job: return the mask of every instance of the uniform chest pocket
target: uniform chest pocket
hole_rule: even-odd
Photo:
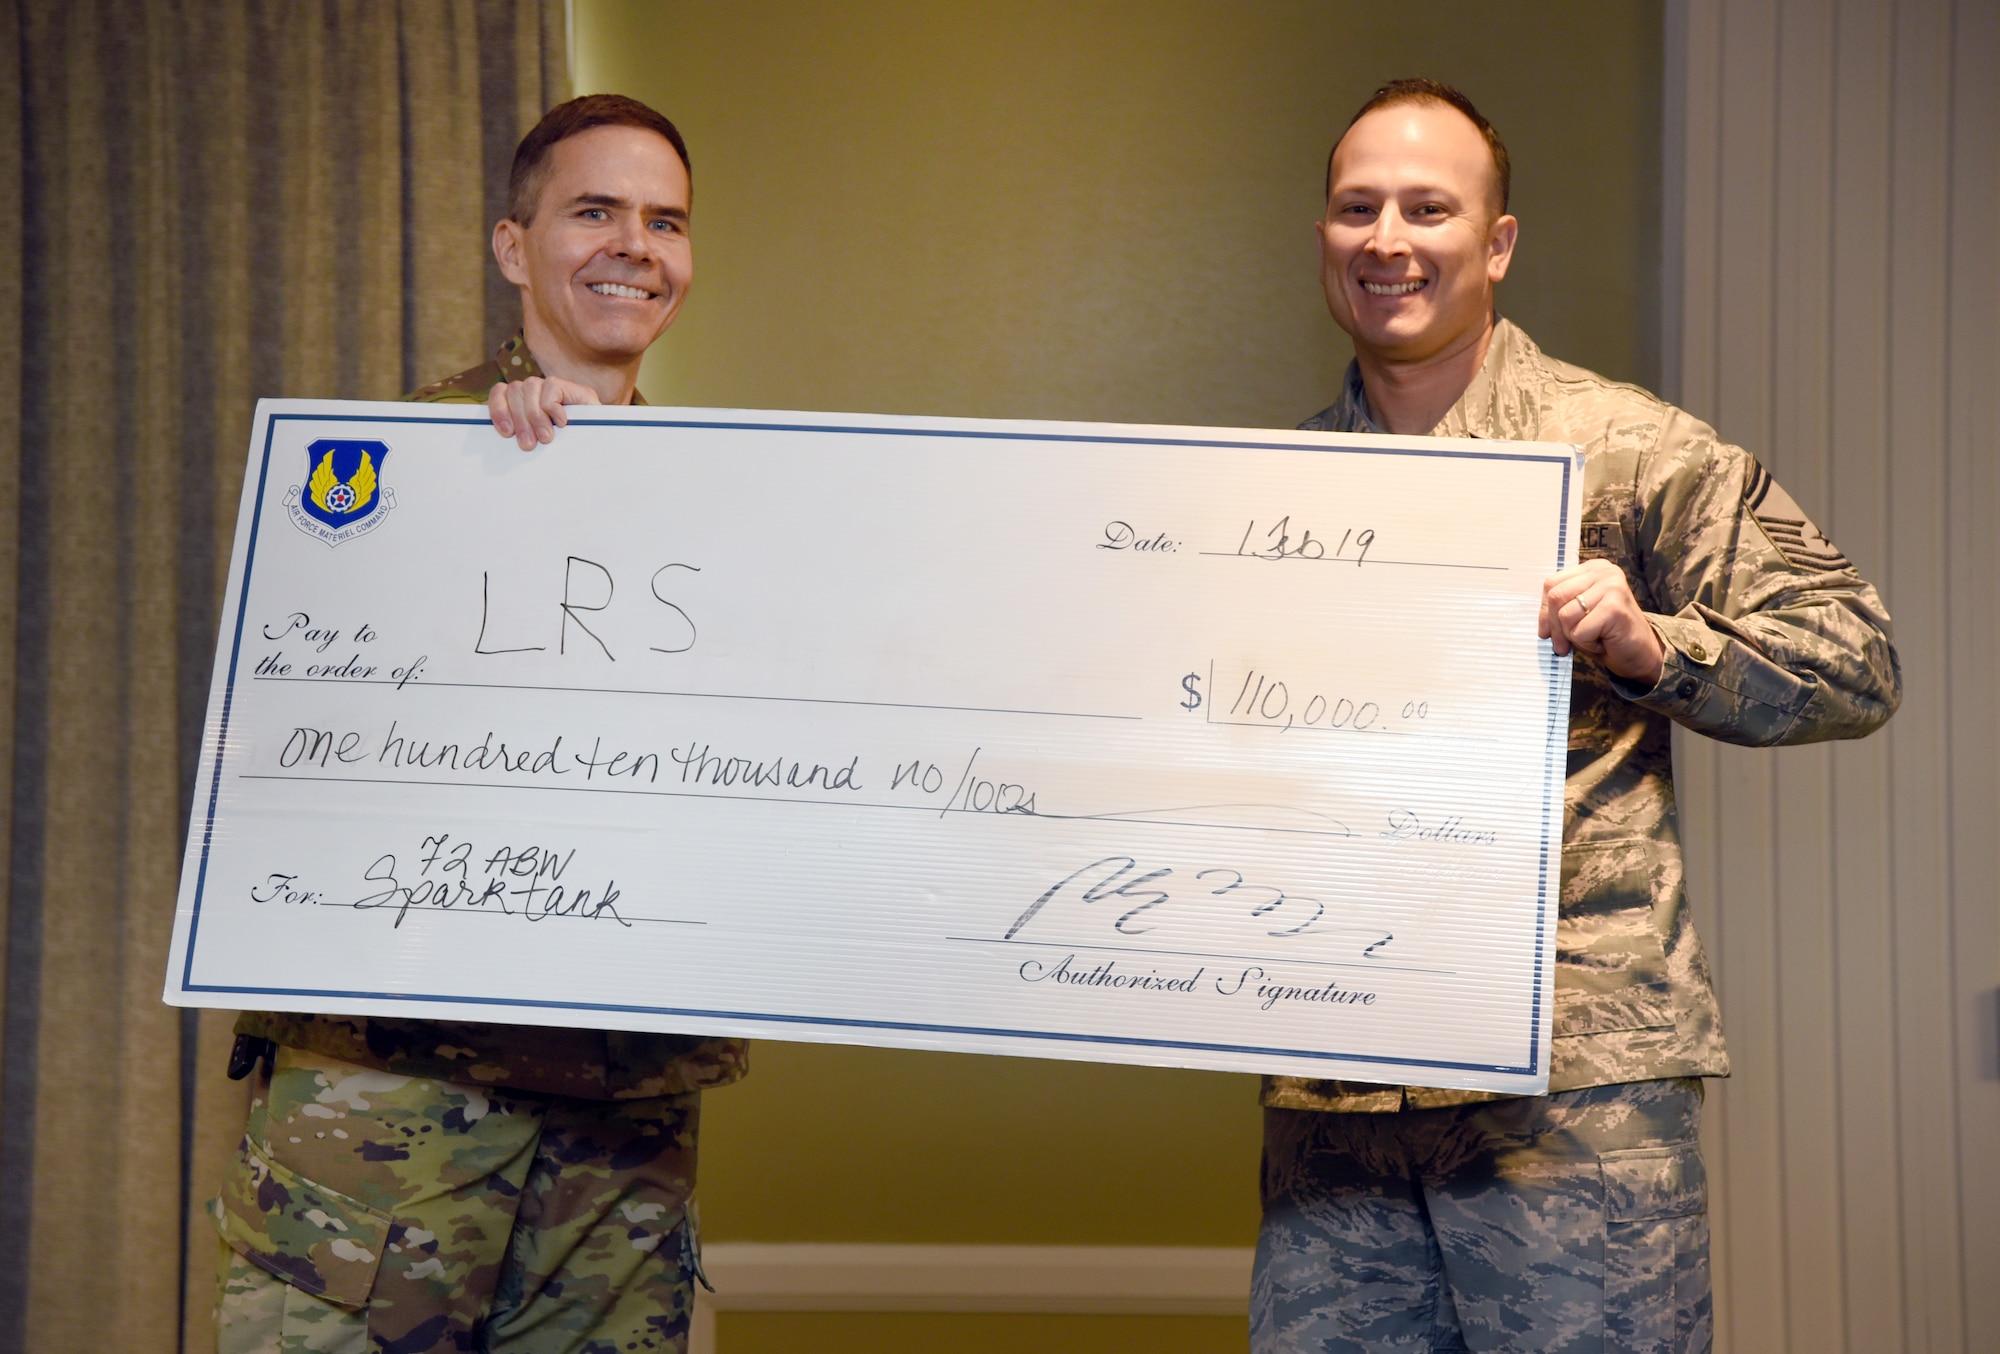
[[[1563,852],[1561,903],[1557,928],[1556,991],[1553,1031],[1557,1037],[1672,1026],[1672,999],[1663,944],[1654,921],[1657,901],[1677,884],[1675,863],[1662,845],[1647,838],[1568,845]]]

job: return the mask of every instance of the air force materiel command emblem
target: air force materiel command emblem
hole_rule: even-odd
[[[307,446],[308,477],[304,486],[291,486],[283,503],[296,527],[332,547],[378,528],[396,505],[394,492],[381,483],[383,468],[390,449],[381,441],[320,439]]]

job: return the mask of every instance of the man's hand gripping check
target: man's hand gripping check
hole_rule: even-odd
[[[498,383],[491,388],[488,404],[492,425],[501,436],[514,438],[524,452],[551,442],[556,428],[567,425],[565,405],[595,405],[601,402],[596,391],[585,385],[555,377],[530,377],[520,381]]]
[[[1589,656],[1615,676],[1650,687],[1657,684],[1663,672],[1665,651],[1660,637],[1640,607],[1622,570],[1608,560],[1592,559],[1545,578],[1538,619],[1538,636],[1552,640],[1555,653],[1563,656],[1574,650]]]

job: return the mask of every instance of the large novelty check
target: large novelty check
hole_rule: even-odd
[[[492,433],[481,408],[292,401],[259,406],[229,581],[165,995],[173,1003],[712,1033],[1246,1070],[1528,1092],[1546,1085],[1570,672],[1535,633],[1540,580],[1574,558],[1581,464],[1571,447],[1241,430],[654,409],[579,410],[553,446],[525,455]]]

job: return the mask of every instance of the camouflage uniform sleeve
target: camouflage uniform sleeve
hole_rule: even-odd
[[[1640,464],[1636,500],[1637,571],[1651,597],[1650,618],[1667,647],[1663,676],[1651,688],[1613,678],[1618,693],[1699,732],[1731,743],[1758,746],[1858,737],[1883,724],[1901,702],[1900,669],[1886,609],[1877,593],[1748,452],[1720,441],[1712,430],[1679,410],[1669,410],[1653,453]]]

